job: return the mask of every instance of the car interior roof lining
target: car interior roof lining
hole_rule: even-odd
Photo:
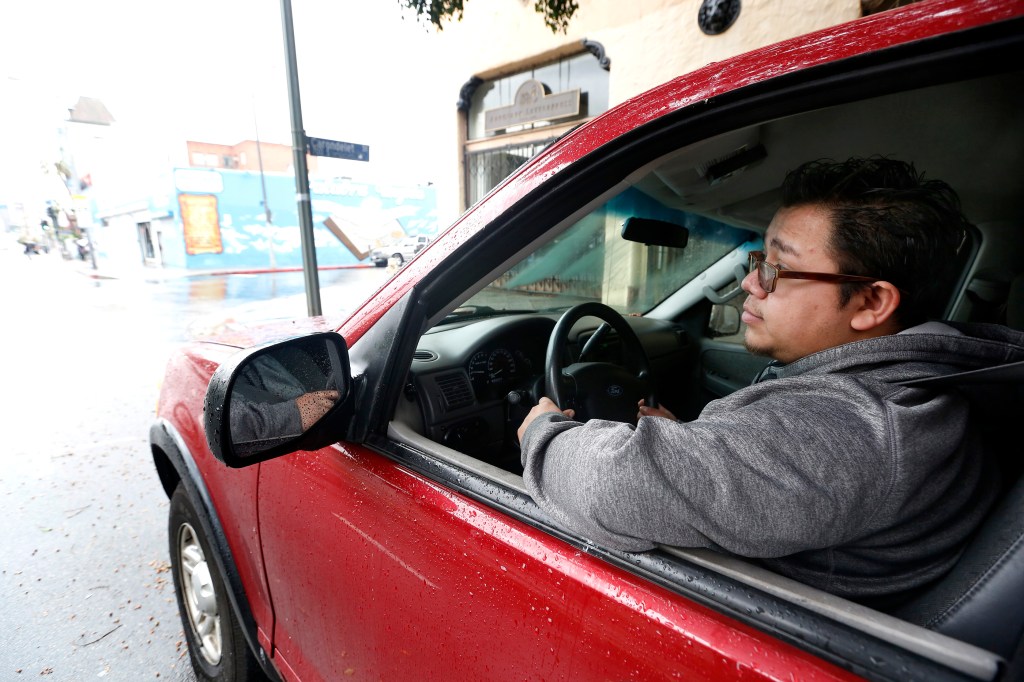
[[[843,160],[851,156],[876,154],[910,161],[928,177],[944,179],[962,195],[964,212],[974,221],[993,221],[1024,213],[1024,194],[1005,179],[1016,174],[1019,152],[1024,146],[1024,129],[1019,124],[1019,114],[1024,108],[1024,72],[1017,71],[943,84],[816,109],[718,135],[662,157],[657,168],[636,181],[637,188],[668,206],[739,226],[764,231],[779,203],[778,191],[785,173],[806,161],[821,158]],[[706,169],[722,156],[759,143],[765,146],[768,155],[713,183],[704,176]],[[964,129],[973,131],[971,136],[962,135]]]

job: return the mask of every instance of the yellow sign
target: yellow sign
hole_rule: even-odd
[[[192,255],[223,252],[219,222],[219,216],[216,196],[210,195],[179,194],[179,203],[183,224],[185,242],[187,254]]]

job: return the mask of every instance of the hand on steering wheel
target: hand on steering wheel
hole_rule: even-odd
[[[649,361],[637,335],[623,317],[611,308],[601,303],[591,302],[575,306],[564,313],[552,332],[548,345],[545,366],[545,391],[561,409],[574,409],[578,421],[596,418],[632,423],[636,422],[638,401],[643,398],[647,406],[657,406],[649,369]],[[610,325],[617,332],[622,344],[625,367],[603,362],[579,362],[564,367],[563,356],[570,330],[576,322],[587,316],[597,317]]]

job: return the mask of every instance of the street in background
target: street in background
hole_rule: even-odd
[[[64,261],[57,251],[28,258],[11,235],[0,235],[0,284],[4,292],[4,422],[7,441],[0,457],[0,504],[8,521],[0,567],[0,592],[3,596],[2,624],[8,638],[0,652],[0,679],[84,680],[82,679],[194,681],[172,592],[165,527],[168,502],[155,473],[147,441],[164,364],[171,350],[190,338],[259,319],[301,316],[304,306],[302,273],[165,278],[146,280],[143,271],[128,279],[93,279],[82,261]],[[344,310],[359,303],[387,278],[385,270],[367,268],[322,272],[324,310]]]

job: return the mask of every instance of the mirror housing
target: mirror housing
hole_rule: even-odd
[[[708,325],[708,335],[713,338],[735,335],[741,330],[741,319],[739,310],[734,306],[727,304],[715,304],[712,307]]]
[[[677,248],[683,248],[687,245],[689,232],[685,226],[667,221],[636,217],[629,217],[623,224],[621,235],[623,239],[644,244],[650,246],[659,246]]]
[[[352,380],[346,342],[337,332],[323,332],[258,346],[238,352],[219,367],[211,379],[204,402],[204,419],[207,442],[213,455],[229,467],[241,468],[297,451],[319,449],[339,440],[339,435],[345,432],[352,413]]]

